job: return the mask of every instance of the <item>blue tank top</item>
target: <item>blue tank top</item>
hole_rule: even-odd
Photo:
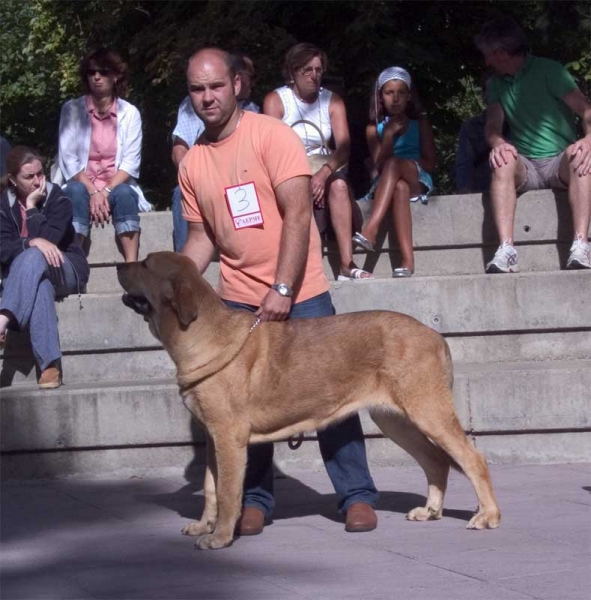
[[[421,150],[419,125],[417,120],[410,120],[406,132],[402,135],[395,138],[393,152],[393,156],[404,159],[419,160],[421,157]],[[387,121],[387,119],[378,124],[377,131],[379,138],[382,139],[384,127]]]

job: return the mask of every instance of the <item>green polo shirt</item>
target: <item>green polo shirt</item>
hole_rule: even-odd
[[[509,127],[511,140],[520,154],[528,158],[543,158],[555,156],[576,140],[576,126],[575,115],[563,100],[565,95],[578,88],[571,74],[558,62],[528,55],[522,68],[514,77],[495,75],[490,82],[488,93],[489,103],[501,103]]]

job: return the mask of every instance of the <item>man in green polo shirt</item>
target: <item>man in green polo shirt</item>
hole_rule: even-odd
[[[588,238],[591,215],[591,105],[566,69],[557,62],[528,54],[528,42],[524,32],[511,18],[501,17],[485,23],[475,40],[475,44],[484,56],[486,64],[496,72],[489,85],[485,135],[491,149],[489,160],[492,171],[491,196],[494,217],[501,243],[492,261],[487,264],[486,271],[490,273],[519,272],[517,254],[513,246],[514,220],[517,193],[542,188],[567,189],[573,217],[574,238],[566,268],[591,268],[591,249]],[[577,141],[575,114],[581,117],[586,136]],[[505,119],[511,132],[511,144],[503,138],[502,132]]]

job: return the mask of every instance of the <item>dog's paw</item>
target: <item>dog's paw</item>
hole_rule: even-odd
[[[436,511],[430,508],[426,507],[417,507],[409,512],[406,516],[406,519],[412,521],[421,521],[438,520],[442,518],[442,510]]]
[[[219,549],[230,546],[233,541],[233,537],[229,537],[220,535],[214,534],[205,535],[199,540],[195,544],[196,547],[201,550],[212,549]]]
[[[199,536],[212,533],[214,529],[213,524],[203,521],[195,521],[187,524],[182,528],[181,533],[188,536]]]
[[[499,527],[501,516],[499,511],[480,511],[470,520],[467,526],[468,529],[474,529],[478,530],[487,529],[493,529]]]

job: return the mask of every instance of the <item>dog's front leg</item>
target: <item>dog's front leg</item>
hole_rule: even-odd
[[[216,549],[228,546],[233,542],[235,526],[240,514],[242,498],[242,490],[245,473],[247,454],[247,442],[239,443],[226,432],[222,432],[223,439],[214,435],[215,453],[215,460],[217,468],[216,490],[218,514],[216,527],[214,532],[203,537],[195,545],[201,549]]]
[[[200,520],[186,524],[181,531],[183,535],[198,536],[211,533],[215,530],[217,518],[217,510],[216,487],[217,471],[214,442],[210,435],[206,432],[206,468],[204,480],[204,490],[205,506]]]

